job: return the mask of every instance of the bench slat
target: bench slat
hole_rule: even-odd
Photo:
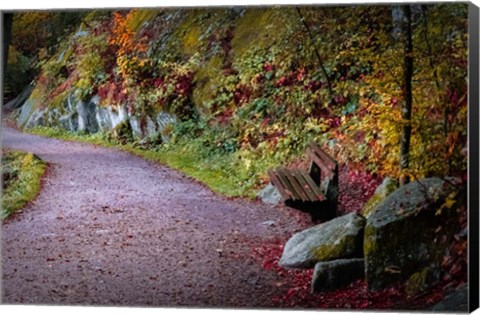
[[[292,170],[284,168],[283,170],[287,176],[287,178],[298,195],[302,201],[310,201],[310,199],[305,190],[299,182],[295,175],[295,170],[292,169]]]
[[[336,161],[324,151],[314,142],[310,142],[307,153],[311,160],[310,173],[297,169],[288,169],[284,167],[280,167],[276,169],[269,169],[268,172],[271,182],[278,190],[282,197],[283,201],[292,200],[292,201],[315,202],[325,201],[327,199],[319,185],[321,180],[337,178],[338,174],[338,165]]]
[[[322,160],[324,160],[328,168],[332,169],[332,170],[336,168],[337,164],[337,162],[330,156],[324,151],[314,142],[312,142],[314,141],[310,142],[310,147],[312,148],[314,152],[320,156]]]
[[[298,200],[302,200],[302,199],[295,190],[295,189],[290,182],[284,168],[278,168],[277,171],[278,177],[282,183],[292,195],[292,199],[293,201]]]
[[[309,200],[313,202],[318,201],[318,199],[315,193],[307,182],[304,177],[304,174],[299,170],[294,170],[292,171],[295,177],[298,182],[302,187],[303,191],[305,192],[309,199]]]
[[[283,201],[290,199],[293,196],[281,182],[278,177],[278,175],[274,170],[270,169],[269,168],[268,172],[270,179],[275,187],[277,188],[283,199]]]
[[[318,201],[322,201],[326,200],[326,198],[323,193],[322,193],[320,188],[313,180],[308,174],[304,173],[303,176],[305,180],[309,185],[312,189],[316,196]]]
[[[325,162],[321,157],[316,154],[313,150],[309,148],[309,155],[310,157],[318,167],[320,167],[322,171],[322,175],[326,177],[331,178],[333,177],[335,173],[334,172]]]

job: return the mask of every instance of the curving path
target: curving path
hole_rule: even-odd
[[[284,238],[308,225],[308,217],[293,216],[290,209],[283,207],[272,207],[239,199],[227,199],[212,192],[204,186],[176,171],[147,161],[119,150],[103,148],[88,144],[68,142],[21,133],[5,126],[2,131],[4,147],[35,153],[50,164],[39,196],[19,213],[2,224],[2,304],[75,304],[244,307],[254,308],[271,306],[273,296],[278,295],[281,291],[276,274],[262,269],[259,263],[250,257],[252,244],[279,237]],[[264,224],[269,220],[275,221],[275,225]]]

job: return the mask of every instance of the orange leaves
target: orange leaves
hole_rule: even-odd
[[[460,133],[457,131],[454,132],[450,133],[447,135],[446,142],[448,149],[447,156],[449,157],[453,156],[455,148],[459,149],[458,142],[458,141],[460,137]]]
[[[145,57],[140,56],[147,51],[148,45],[143,39],[137,39],[136,34],[130,27],[130,21],[134,15],[135,10],[131,10],[127,15],[118,12],[114,12],[113,27],[112,25],[111,34],[109,38],[109,44],[116,47],[117,64],[119,71],[123,78],[123,79],[127,81],[129,76],[133,76],[136,68],[143,68],[148,62]]]
[[[119,46],[118,54],[125,54],[128,48],[133,46],[133,41],[132,37],[134,35],[132,31],[128,29],[127,23],[127,19],[122,14],[118,12],[114,12],[114,19],[113,24],[112,33],[109,40],[109,44]]]

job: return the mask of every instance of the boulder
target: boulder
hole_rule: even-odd
[[[457,289],[452,293],[448,295],[441,301],[435,305],[432,309],[435,312],[459,312],[466,313],[470,310],[468,309],[469,303],[469,294],[468,285],[464,285]]]
[[[261,199],[263,203],[271,204],[275,205],[280,203],[282,199],[282,198],[280,194],[276,188],[270,182],[268,185],[258,192],[257,197]]]
[[[364,246],[366,277],[369,289],[374,291],[382,289],[393,283],[407,281],[415,274],[422,274],[427,267],[429,275],[438,275],[434,277],[429,277],[429,281],[435,281],[439,274],[438,270],[442,258],[448,246],[449,229],[453,230],[457,227],[448,227],[445,223],[459,205],[464,203],[460,199],[461,194],[451,185],[439,178],[429,178],[402,186],[381,202],[373,213],[368,217],[365,232]],[[441,229],[442,235],[436,234]]]
[[[311,287],[312,293],[315,293],[334,290],[341,288],[355,281],[364,277],[364,258],[354,258],[352,259],[342,259],[324,262],[318,262],[315,266]]]
[[[296,234],[289,239],[285,246],[279,265],[285,268],[311,268],[318,262],[347,258],[362,257],[363,237],[363,232],[365,223],[365,219],[354,212],[315,226]]]
[[[380,185],[376,189],[373,196],[369,199],[360,212],[367,219],[375,209],[380,203],[384,199],[391,193],[398,188],[398,182],[394,180],[387,176]]]

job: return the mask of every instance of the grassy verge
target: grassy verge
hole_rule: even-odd
[[[26,153],[17,151],[3,150],[2,159],[3,193],[2,191],[2,207],[0,216],[3,220],[16,211],[22,208],[25,204],[33,199],[38,193],[40,189],[41,178],[45,171],[46,167],[45,163],[30,153]]]
[[[214,191],[229,197],[238,197],[255,198],[257,192],[263,185],[267,179],[266,170],[278,163],[271,157],[260,157],[251,152],[243,152],[221,153],[205,147],[205,139],[187,139],[178,141],[173,144],[166,144],[148,148],[141,147],[138,143],[119,144],[108,140],[107,136],[99,133],[87,135],[70,132],[59,129],[46,127],[35,127],[27,131],[33,134],[65,140],[85,142],[108,147],[114,147],[124,150],[152,161],[167,165],[184,173],[204,183]]]

